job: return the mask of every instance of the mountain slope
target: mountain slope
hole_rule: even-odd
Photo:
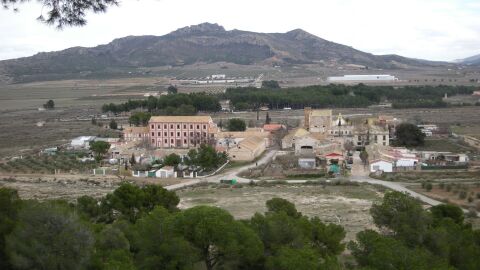
[[[469,65],[480,66],[480,54],[479,54],[457,61],[462,64]]]
[[[182,28],[163,36],[132,36],[116,39],[108,44],[91,48],[75,47],[56,52],[40,53],[30,57],[0,61],[0,80],[7,78],[11,82],[40,79],[45,78],[67,77],[72,74],[91,73],[101,73],[109,70],[172,65],[184,65],[202,62],[228,62],[245,65],[254,64],[307,64],[311,63],[330,64],[358,64],[378,68],[403,68],[411,66],[432,66],[443,65],[443,63],[412,59],[394,55],[378,56],[360,51],[347,46],[325,40],[299,29],[284,33],[258,33],[238,30],[226,31],[223,27],[216,24],[204,23],[203,24]]]

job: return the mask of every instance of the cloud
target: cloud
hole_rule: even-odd
[[[480,15],[480,5],[478,1],[468,0],[455,1],[451,0],[405,0],[401,1],[385,0],[366,0],[362,1],[348,0],[327,1],[323,0],[261,0],[226,1],[222,0],[143,0],[139,1],[123,1],[119,7],[112,7],[104,14],[89,14],[87,26],[79,28],[66,28],[62,32],[34,20],[41,14],[41,6],[33,1],[19,6],[21,12],[15,13],[10,11],[0,10],[0,59],[12,58],[31,55],[38,52],[58,50],[74,46],[93,46],[107,43],[116,38],[131,35],[162,35],[181,27],[204,22],[213,22],[221,24],[227,29],[238,29],[261,32],[284,32],[297,28],[301,28],[323,38],[376,54],[398,54],[410,57],[438,60],[449,60],[463,58],[480,52],[480,25],[477,19]]]

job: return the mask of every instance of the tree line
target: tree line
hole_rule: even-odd
[[[102,111],[115,113],[126,112],[138,109],[146,110],[154,115],[195,115],[198,111],[213,112],[221,111],[221,106],[219,102],[219,96],[209,95],[202,93],[197,93],[185,94],[181,93],[179,94],[173,94],[157,97],[150,96],[146,99],[140,100],[129,100],[124,103],[119,104],[111,103],[102,105]]]
[[[58,200],[45,201],[21,200],[15,190],[0,187],[0,269],[248,269],[305,270],[320,269],[480,269],[480,232],[465,222],[462,210],[454,205],[441,205],[425,210],[417,200],[400,192],[387,192],[382,202],[373,205],[370,212],[380,231],[366,230],[358,233],[356,241],[344,243],[345,231],[341,225],[323,223],[318,217],[307,217],[297,210],[294,204],[284,199],[274,198],[266,201],[266,213],[256,213],[251,219],[235,220],[231,214],[221,208],[209,206],[198,206],[184,210],[178,209],[179,197],[174,193],[156,185],[148,185],[141,187],[126,183],[101,199],[84,196],[77,199],[75,203]],[[355,263],[343,263],[338,259],[347,247],[355,259]]]
[[[289,107],[295,109],[302,109],[307,106],[317,108],[328,107],[333,108],[356,107],[365,107],[387,101],[392,103],[393,107],[401,108],[420,107],[444,107],[448,105],[441,99],[446,93],[448,96],[462,94],[471,94],[475,88],[464,86],[448,86],[444,85],[434,86],[407,86],[403,87],[383,86],[369,86],[362,84],[352,86],[331,84],[323,86],[321,85],[275,89],[237,88],[227,89],[226,93],[222,95],[222,98],[230,100],[237,110],[256,109],[260,106],[267,106],[273,109],[280,109],[285,107]]]

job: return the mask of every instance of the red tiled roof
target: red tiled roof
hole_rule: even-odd
[[[267,131],[276,131],[282,128],[283,126],[280,124],[265,124],[263,127],[264,130]]]

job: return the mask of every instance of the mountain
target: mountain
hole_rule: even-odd
[[[469,57],[465,58],[466,59],[457,60],[457,62],[462,64],[469,65],[480,66],[480,54]]]
[[[116,39],[105,45],[101,45],[91,48],[75,47],[60,51],[39,53],[34,56],[10,60],[0,61],[0,80],[11,82],[16,82],[77,77],[83,74],[109,74],[117,70],[128,70],[145,67],[168,66],[179,66],[197,63],[228,62],[245,65],[256,64],[316,64],[324,65],[355,64],[378,68],[388,69],[444,65],[445,63],[406,58],[396,55],[375,55],[357,50],[351,47],[325,40],[300,29],[293,30],[285,33],[259,33],[237,30],[226,31],[223,27],[217,24],[205,23],[182,28],[163,36],[132,36]]]

